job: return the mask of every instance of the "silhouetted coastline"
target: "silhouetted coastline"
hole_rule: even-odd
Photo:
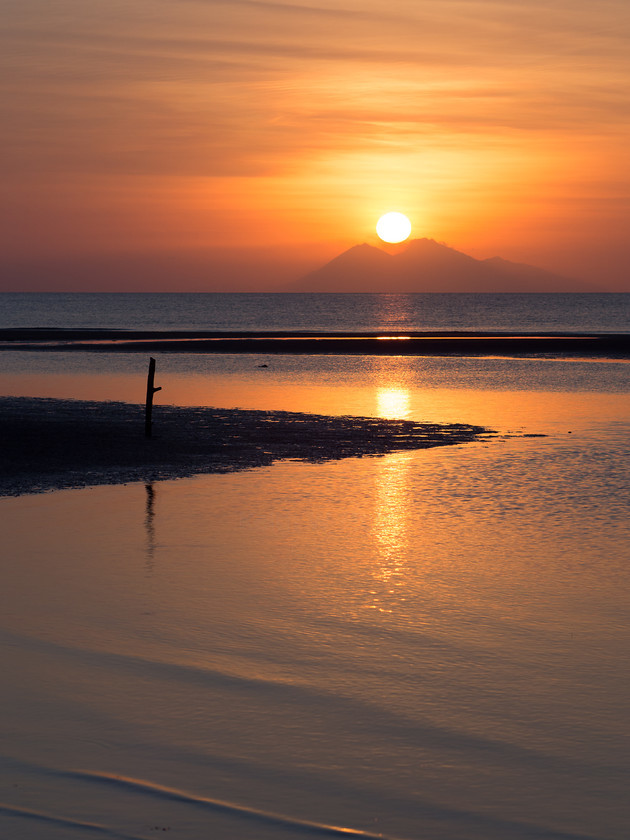
[[[60,489],[140,481],[151,482],[209,473],[223,473],[269,465],[275,461],[287,459],[316,462],[479,441],[494,433],[481,427],[464,424],[435,424],[375,418],[335,417],[275,411],[181,407],[164,405],[155,410],[154,436],[148,441],[144,436],[144,406],[119,402],[98,402],[22,397],[1,397],[0,402],[0,496],[17,495]]]
[[[542,355],[592,357],[630,358],[630,334],[616,333],[533,333],[515,334],[503,332],[365,332],[349,333],[277,331],[218,331],[71,329],[53,329],[14,328],[0,330],[0,350],[108,352],[167,352],[239,354],[305,354],[380,355],[537,356]]]

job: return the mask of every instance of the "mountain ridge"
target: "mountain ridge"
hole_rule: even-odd
[[[593,287],[582,281],[567,277],[524,263],[510,261],[498,256],[480,260],[429,238],[412,239],[402,249],[392,253],[367,243],[352,246],[319,268],[308,273],[291,285],[291,291],[328,292],[416,293],[429,292],[514,292],[595,291]]]

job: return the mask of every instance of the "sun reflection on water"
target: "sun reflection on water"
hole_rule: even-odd
[[[374,586],[371,590],[372,602],[369,606],[382,612],[392,612],[396,604],[405,600],[405,583],[407,578],[410,547],[408,528],[408,488],[411,453],[398,453],[382,459],[376,482],[376,508],[373,520],[373,534],[376,551],[375,558],[378,562],[373,571]]]
[[[372,601],[370,607],[381,612],[392,612],[395,604],[404,599],[404,587],[409,551],[408,529],[407,525],[408,509],[407,500],[410,453],[398,453],[382,459],[376,478],[376,508],[373,520],[373,532],[375,547],[375,557],[380,564],[373,569],[374,585],[371,590]],[[411,415],[411,395],[409,389],[398,386],[379,387],[376,392],[376,408],[379,416],[390,419],[405,419]]]
[[[380,417],[391,419],[403,419],[409,417],[410,411],[410,393],[408,389],[397,387],[378,388],[376,395],[377,403],[377,412]]]

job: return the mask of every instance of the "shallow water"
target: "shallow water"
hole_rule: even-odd
[[[576,432],[624,420],[630,416],[630,363],[606,360],[533,359],[306,356],[258,356],[157,354],[156,383],[163,387],[155,398],[154,423],[159,424],[159,404],[295,411],[320,414],[393,417],[440,423],[461,422],[487,426],[502,431],[522,430],[529,433]],[[3,369],[0,375],[0,394],[5,395],[144,402],[148,360],[133,354],[33,353],[2,353]]]
[[[161,402],[391,417],[482,425],[498,430],[502,439],[477,444],[313,465],[286,463],[245,473],[0,500],[3,534],[0,633],[4,682],[0,697],[0,835],[21,840],[54,840],[95,836],[137,838],[161,836],[238,840],[344,835],[326,825],[406,840],[626,839],[630,815],[626,792],[630,781],[627,656],[630,642],[629,527],[630,368],[626,363],[570,360],[194,357],[158,355],[155,424]],[[142,402],[147,360],[125,355],[13,353],[4,354],[0,393]]]
[[[89,826],[103,826],[107,837],[151,838],[167,829],[174,838],[269,838],[313,836],[320,826],[336,826],[404,840],[519,840],[527,838],[589,838],[623,840],[630,817],[627,701],[630,679],[625,663],[629,646],[628,393],[405,387],[391,375],[387,386],[298,386],[291,392],[272,376],[260,390],[240,391],[242,399],[336,408],[344,395],[350,406],[382,413],[469,422],[548,433],[546,438],[524,438],[315,465],[287,463],[242,474],[76,491],[1,501],[4,543],[0,613],[4,684],[0,718],[3,788],[0,822],[5,837],[52,840],[93,835]]]

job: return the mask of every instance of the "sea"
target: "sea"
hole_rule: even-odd
[[[2,535],[0,605],[0,836],[14,840],[171,837],[180,840],[298,840],[312,836],[432,840],[627,840],[630,823],[630,670],[625,666],[630,652],[630,365],[623,360],[558,357],[476,357],[213,355],[156,352],[155,429],[161,404],[196,405],[480,424],[498,433],[477,443],[315,464],[291,461],[237,473],[119,486],[86,487],[0,500]],[[589,333],[630,332],[630,295],[219,295],[215,294],[1,294],[0,327],[329,332],[472,331]],[[0,395],[143,402],[148,360],[141,353],[0,351]]]
[[[562,294],[377,294],[239,293],[5,293],[0,295],[0,328],[28,327],[189,330],[296,331],[355,332],[379,330],[466,331],[613,332],[626,333],[630,328],[630,294]]]

